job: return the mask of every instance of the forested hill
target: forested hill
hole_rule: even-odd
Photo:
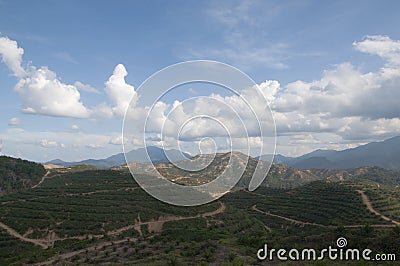
[[[0,156],[0,195],[14,191],[20,190],[26,188],[31,187],[39,182],[46,171],[42,165],[32,162],[20,159],[4,156]]]

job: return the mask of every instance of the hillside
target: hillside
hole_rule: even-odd
[[[335,181],[363,180],[367,180],[382,184],[389,185],[400,185],[400,171],[394,170],[389,170],[378,167],[358,167],[360,168],[342,170],[344,169],[314,169],[306,170],[323,179]]]
[[[44,182],[35,188],[0,197],[0,265],[22,265],[39,263],[43,265],[235,265],[261,265],[256,256],[257,250],[265,244],[272,248],[314,248],[319,250],[330,245],[334,246],[338,237],[346,237],[349,248],[368,248],[377,252],[390,252],[399,256],[400,230],[395,224],[368,210],[357,190],[364,190],[376,204],[376,211],[384,213],[397,221],[400,217],[398,193],[391,187],[376,188],[360,183],[315,181],[304,186],[290,189],[278,189],[262,187],[253,192],[242,189],[236,190],[222,197],[220,201],[196,207],[179,207],[166,204],[151,197],[136,184],[127,171],[109,170],[94,170],[79,172],[54,172]],[[275,174],[285,173],[285,168],[278,167]],[[341,260],[337,265],[353,265]],[[394,195],[389,201],[382,201],[388,195]],[[327,260],[321,265],[331,265]]]
[[[244,154],[237,152],[232,153],[217,153],[209,165],[201,171],[187,171],[179,169],[172,164],[162,164],[156,165],[159,172],[168,179],[179,184],[190,185],[197,185],[210,182],[223,173],[227,176],[231,175],[230,171],[239,171],[245,167],[243,175],[236,185],[239,187],[248,187],[251,178],[259,162],[262,169],[267,170],[269,164],[263,161],[259,161]],[[298,186],[321,179],[313,173],[295,169],[291,167],[276,164],[272,164],[267,176],[261,186],[276,188],[289,188]],[[201,163],[210,161],[209,157],[213,157],[213,155],[206,154],[193,157],[192,160],[197,160]],[[179,162],[180,165],[185,165],[185,162]],[[230,163],[231,167],[226,168]],[[188,164],[191,160],[186,160]]]
[[[24,160],[20,159],[17,159],[5,156],[0,156],[0,195],[14,191],[29,188],[38,183],[46,171],[42,165]]]
[[[307,169],[301,170],[287,166],[273,163],[265,179],[260,187],[281,188],[292,188],[301,186],[317,180],[341,181],[360,180],[368,180],[387,185],[400,185],[400,171],[392,170],[388,170],[378,167],[361,167],[353,169]],[[207,154],[194,157],[200,165],[210,162],[209,165],[200,171],[186,171],[178,168],[171,163],[157,164],[156,167],[161,174],[169,180],[184,185],[198,185],[210,182],[220,175],[226,170],[225,174],[229,176],[231,171],[236,171],[248,162],[242,177],[235,186],[243,188],[247,188],[251,178],[259,161],[262,168],[269,167],[267,163],[247,156],[241,153],[234,152],[231,159],[231,153],[219,153],[214,156]],[[139,173],[151,173],[150,168],[139,164],[137,164],[132,168]],[[177,163],[181,166],[185,166],[185,164],[189,164],[191,160],[186,160]],[[229,163],[231,167],[225,169]]]

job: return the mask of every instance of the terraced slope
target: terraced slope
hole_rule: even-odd
[[[400,221],[400,187],[381,188],[381,187],[376,186],[365,190],[365,193],[369,198],[374,209],[378,210],[381,213],[388,217],[397,221]]]
[[[256,251],[266,243],[273,248],[312,248],[320,249],[334,244],[339,235],[348,238],[349,247],[370,248],[377,251],[399,253],[400,237],[400,227],[369,211],[356,189],[361,189],[369,193],[369,184],[359,183],[315,181],[303,186],[290,189],[281,189],[262,187],[252,193],[240,187],[221,198],[220,202],[192,208],[171,206],[154,199],[137,186],[130,174],[125,170],[95,170],[81,171],[70,169],[54,169],[41,184],[34,188],[0,197],[0,265],[18,264],[59,265],[63,264],[72,265],[130,264],[137,265],[224,265],[257,265]],[[379,195],[386,196],[394,192],[385,187],[376,190],[377,197],[370,197],[382,211],[386,207]],[[395,212],[399,211],[398,204],[391,204]]]
[[[258,189],[254,192],[243,191],[237,194],[228,195],[227,198],[231,199],[233,204],[238,207],[254,208],[254,205],[259,210],[276,215],[311,224],[326,226],[341,226],[375,224],[391,224],[370,212],[363,203],[359,194],[355,190],[348,186],[324,181],[317,181],[301,187],[290,190],[270,190],[263,188]]]

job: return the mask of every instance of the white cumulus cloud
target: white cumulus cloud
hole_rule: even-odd
[[[86,147],[92,149],[97,149],[104,148],[104,146],[100,144],[96,144],[90,143],[92,144],[87,144]]]
[[[8,125],[13,126],[19,125],[20,123],[20,119],[16,117],[14,117],[10,119],[8,123]]]
[[[38,69],[34,68],[30,71],[28,76],[19,80],[14,89],[22,99],[23,103],[23,107],[22,111],[26,113],[47,115],[52,116],[60,116],[80,118],[85,118],[89,117],[90,113],[80,100],[80,94],[75,86],[62,83],[57,77],[55,73],[46,67],[42,67]]]
[[[24,51],[22,48],[18,47],[18,46],[17,42],[6,37],[0,37],[0,54],[2,58],[2,60],[13,73],[15,76],[20,77],[24,76],[26,74],[25,71],[21,65],[22,63],[22,58]]]
[[[59,148],[57,147],[65,148],[65,145],[62,143],[52,140],[43,139],[41,140],[40,140],[39,144],[41,147],[48,148]]]
[[[76,86],[63,83],[57,77],[56,73],[50,70],[46,67],[42,67],[38,68],[33,66],[25,69],[21,66],[24,50],[18,46],[17,42],[4,37],[0,37],[0,52],[3,61],[9,68],[19,79],[14,89],[22,99],[23,105],[22,111],[26,113],[37,114],[52,116],[59,116],[81,118],[89,117],[90,111],[85,107],[81,101],[79,92]]]
[[[352,43],[359,51],[380,56],[385,61],[385,65],[378,71],[365,73],[350,63],[343,63],[335,66],[331,69],[325,71],[320,79],[309,82],[299,80],[288,84],[284,87],[280,87],[272,97],[272,107],[274,111],[277,124],[277,130],[279,134],[287,134],[331,132],[340,136],[344,139],[355,140],[389,137],[400,133],[398,125],[400,116],[400,106],[398,102],[400,95],[400,41],[396,41],[384,36],[367,36],[364,40]]]
[[[122,145],[127,143],[128,140],[125,136],[124,138],[121,136],[118,136],[110,138],[109,143],[109,144],[116,145]]]
[[[365,39],[359,42],[354,42],[353,45],[356,49],[362,52],[380,56],[382,58],[388,61],[389,64],[400,65],[400,40],[393,40],[387,36],[377,35],[373,35],[371,36],[366,36]]]
[[[111,109],[113,114],[119,116],[123,116],[125,113],[132,99],[131,107],[134,108],[137,100],[138,96],[133,86],[125,82],[125,78],[128,74],[123,64],[118,64],[115,68],[113,73],[105,84],[105,91],[109,98],[111,102]]]
[[[78,125],[74,124],[70,127],[70,128],[72,132],[78,132],[80,129]]]

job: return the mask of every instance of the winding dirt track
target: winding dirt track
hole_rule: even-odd
[[[107,232],[107,236],[113,236],[118,235],[127,230],[134,229],[141,233],[140,228],[141,225],[148,225],[149,232],[161,232],[163,226],[165,222],[192,219],[202,217],[207,217],[214,216],[223,212],[227,209],[224,203],[220,202],[220,207],[213,211],[203,213],[193,216],[161,216],[158,220],[154,220],[146,222],[142,222],[138,221],[136,223],[111,231]],[[43,248],[46,249],[53,246],[55,241],[65,240],[70,239],[78,239],[82,240],[88,238],[86,237],[103,238],[105,235],[90,235],[78,236],[62,238],[54,237],[50,237],[47,239],[34,239],[26,237],[22,235],[15,230],[4,223],[0,222],[0,227],[6,230],[7,233],[12,236],[17,238],[22,241],[34,244]]]
[[[384,219],[384,220],[389,221],[395,224],[396,225],[400,225],[400,222],[397,221],[390,218],[386,216],[374,209],[371,202],[368,197],[365,193],[364,191],[360,190],[356,190],[361,196],[363,203],[365,204],[369,211],[379,216]]]
[[[326,228],[336,228],[340,226],[330,225],[326,225],[315,223],[307,222],[298,220],[283,216],[275,214],[273,214],[268,211],[263,211],[257,208],[256,205],[252,205],[252,210],[256,211],[263,214],[274,217],[279,218],[286,221],[303,226],[308,225],[321,227]],[[394,227],[397,225],[385,224],[372,224],[374,225],[370,225],[370,227],[383,227],[385,228],[390,227]],[[365,227],[365,225],[363,224],[358,224],[354,225],[345,225],[342,227],[349,228],[358,228]]]
[[[32,189],[35,188],[44,182],[44,181],[48,176],[50,173],[50,171],[47,171],[46,173],[42,178],[39,183],[31,187]]]
[[[92,235],[72,236],[70,237],[60,238],[55,235],[50,233],[47,238],[41,239],[34,239],[20,234],[12,228],[5,224],[1,222],[0,223],[0,227],[6,230],[8,234],[19,239],[19,240],[33,244],[41,247],[44,249],[46,249],[53,246],[55,241],[61,241],[70,239],[74,239],[83,240],[87,238],[101,238],[105,236],[103,235]]]
[[[189,216],[185,217],[181,216],[171,216],[161,217],[156,221],[142,222],[138,222],[134,224],[111,231],[107,232],[107,235],[117,235],[127,230],[139,227],[140,229],[140,225],[148,225],[150,231],[150,227],[156,228],[162,230],[162,226],[165,222],[183,220],[192,219],[202,217],[210,217],[222,213],[227,209],[224,203],[220,202],[220,207],[213,211],[203,213],[193,216]],[[138,239],[134,238],[129,238],[120,240],[108,241],[101,242],[94,245],[86,248],[57,255],[43,262],[38,263],[34,265],[49,265],[53,264],[57,260],[64,260],[85,252],[90,251],[102,249],[104,247],[129,241],[134,242]]]
[[[257,208],[255,204],[254,206],[253,204],[252,209],[253,210],[263,214],[274,217],[279,218],[292,223],[302,225],[300,226],[310,225],[322,227],[328,227],[328,226],[320,224],[307,222],[302,221],[279,215],[270,213],[269,211],[263,211]]]
[[[362,201],[365,204],[369,211],[379,216],[385,220],[393,223],[393,225],[387,224],[379,224],[369,225],[372,227],[392,227],[400,225],[400,222],[397,221],[390,218],[386,216],[374,209],[371,202],[366,194],[361,190],[355,190],[361,195]],[[274,217],[279,218],[292,223],[301,225],[302,226],[309,225],[327,228],[334,228],[338,226],[336,226],[319,224],[317,223],[312,223],[298,220],[283,216],[275,214],[273,214],[268,211],[263,211],[257,208],[256,205],[252,205],[252,210],[262,213],[266,215]],[[357,228],[366,226],[361,224],[358,224],[354,225],[346,225],[342,227],[349,228]]]
[[[218,214],[223,213],[226,209],[226,207],[224,203],[220,202],[220,207],[217,209],[213,211],[207,212],[193,216],[160,216],[157,220],[153,220],[145,222],[137,222],[134,224],[130,225],[111,231],[107,232],[107,235],[117,235],[123,232],[131,229],[135,229],[140,232],[140,226],[143,225],[148,225],[148,228],[149,232],[161,232],[162,230],[163,224],[166,222],[184,220],[192,219],[202,217],[207,217],[214,216]]]
[[[33,239],[25,237],[20,234],[16,231],[5,224],[1,222],[0,223],[0,227],[6,230],[8,234],[21,240],[25,242],[28,242],[41,247],[45,249],[48,248],[48,244],[47,241],[40,239]]]

